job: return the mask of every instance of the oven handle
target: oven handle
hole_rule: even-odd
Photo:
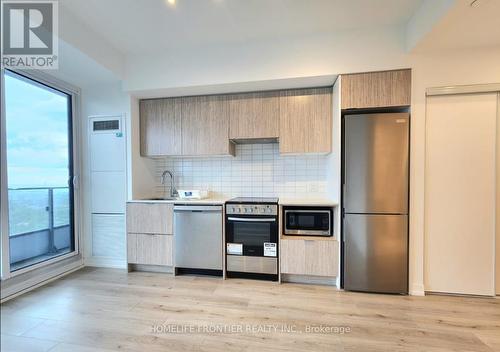
[[[274,218],[242,218],[232,217],[228,217],[228,220],[231,221],[251,222],[274,222],[277,220]]]

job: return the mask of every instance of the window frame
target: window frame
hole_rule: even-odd
[[[23,70],[1,69],[1,99],[2,105],[0,123],[0,203],[0,217],[2,249],[0,253],[1,257],[1,280],[4,281],[40,268],[44,268],[72,257],[81,256],[83,219],[82,214],[82,199],[80,182],[82,155],[81,156],[82,145],[80,109],[81,103],[81,90],[44,72],[37,70],[27,71]],[[8,207],[6,141],[5,89],[5,75],[7,70],[23,79],[29,80],[29,84],[34,84],[66,94],[70,97],[71,120],[69,122],[71,126],[69,146],[72,150],[72,158],[70,158],[70,174],[72,174],[73,192],[71,205],[73,215],[74,251],[14,271],[10,269]],[[82,266],[84,259],[80,259]]]

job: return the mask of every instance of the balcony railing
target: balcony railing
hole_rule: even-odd
[[[10,255],[11,271],[16,270],[51,258],[71,251],[72,243],[70,224],[70,200],[68,187],[32,187],[28,188],[8,188],[9,204],[9,223]]]

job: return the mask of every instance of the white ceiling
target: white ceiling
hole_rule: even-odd
[[[440,21],[432,30],[429,35],[422,40],[417,47],[417,51],[435,51],[451,49],[477,48],[481,47],[500,46],[500,0],[466,0],[459,0],[456,4]]]
[[[102,36],[112,45],[124,54],[139,54],[161,52],[170,49],[234,43],[252,40],[269,40],[316,33],[346,31],[361,28],[406,24],[412,15],[421,4],[422,0],[175,0],[175,6],[170,5],[167,0],[59,0],[61,5]]]

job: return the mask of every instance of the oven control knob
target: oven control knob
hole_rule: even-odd
[[[249,212],[253,212],[255,210],[253,208],[249,208]]]
[[[241,208],[237,208],[237,212],[240,213],[241,212]]]
[[[269,213],[273,212],[272,211],[272,210],[269,206],[267,209],[268,214]]]

